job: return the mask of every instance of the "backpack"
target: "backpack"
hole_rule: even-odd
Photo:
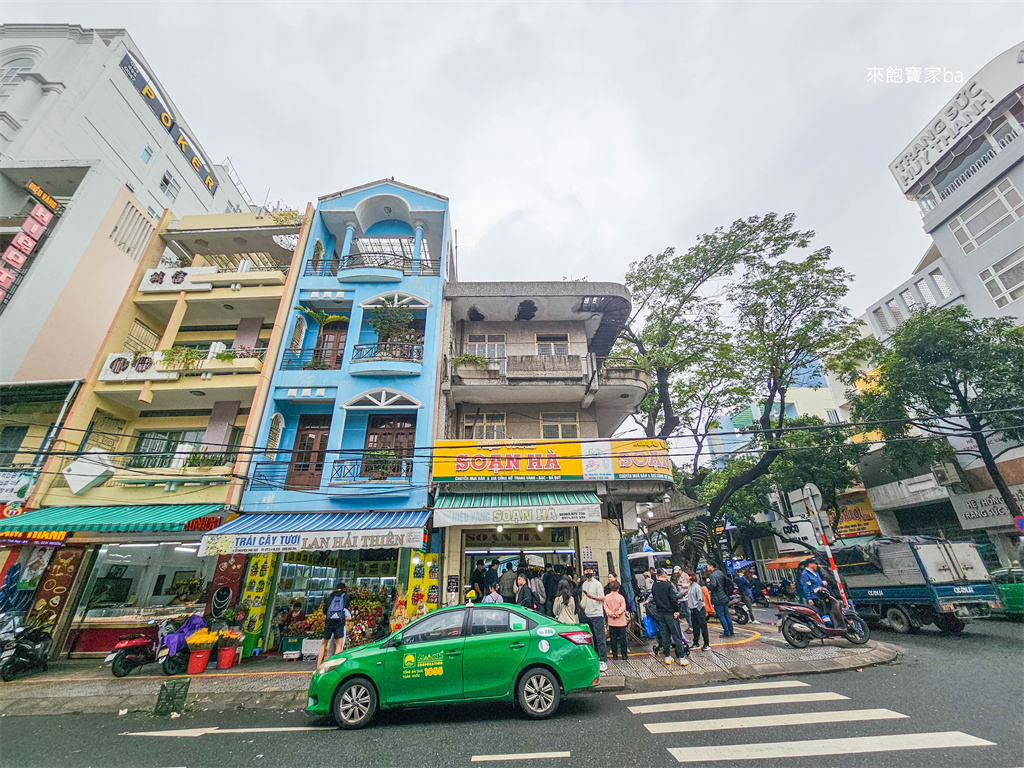
[[[347,594],[342,594],[332,598],[327,613],[327,619],[331,621],[343,620],[347,602]]]

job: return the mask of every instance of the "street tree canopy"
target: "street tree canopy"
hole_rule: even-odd
[[[898,470],[948,455],[952,451],[947,438],[953,438],[955,452],[980,458],[1009,510],[1015,515],[1023,514],[996,462],[1000,455],[1024,442],[1024,328],[1007,319],[976,318],[963,306],[944,308],[927,308],[914,312],[884,343],[872,338],[858,340],[831,362],[850,389],[853,417],[859,421],[879,421],[878,429],[887,442],[883,451],[893,469]]]
[[[625,280],[634,298],[635,313],[623,334],[616,354],[626,355],[653,374],[654,388],[643,404],[639,422],[649,437],[687,437],[693,451],[685,464],[679,486],[688,497],[707,500],[710,525],[716,525],[733,495],[765,475],[784,447],[787,390],[800,384],[807,370],[852,343],[856,333],[843,302],[852,276],[842,268],[829,265],[831,249],[823,246],[806,254],[816,233],[795,229],[795,215],[770,213],[736,221],[727,229],[721,227],[698,237],[696,244],[682,254],[671,248],[631,265]],[[734,472],[713,475],[721,484],[711,493],[701,487],[713,476],[705,460],[707,440],[725,415],[746,403],[758,403],[753,429],[761,452],[749,462],[733,464]],[[674,551],[681,549],[682,531],[667,530]]]

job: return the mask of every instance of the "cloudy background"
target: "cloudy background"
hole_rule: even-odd
[[[338,190],[388,176],[448,196],[460,245],[460,279],[622,279],[629,262],[672,245],[685,249],[697,234],[754,213],[793,211],[857,278],[848,303],[857,312],[908,276],[928,245],[916,206],[904,199],[886,166],[953,94],[955,85],[868,83],[869,67],[941,67],[968,78],[1000,52],[1024,39],[1024,4],[1017,2],[781,3],[215,2],[61,2],[4,0],[0,5],[3,22],[62,22],[127,29],[213,161],[230,156],[253,199],[297,205]]]

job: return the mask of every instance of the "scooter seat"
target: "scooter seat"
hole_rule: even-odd
[[[151,639],[151,636],[143,633],[138,633],[136,634],[129,634],[120,636],[119,639],[121,641],[137,639]]]

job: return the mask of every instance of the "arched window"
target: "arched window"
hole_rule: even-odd
[[[386,388],[379,388],[364,392],[346,402],[343,407],[347,409],[370,409],[393,408],[421,408],[422,404],[414,398],[402,392]]]
[[[390,291],[364,301],[359,305],[364,308],[372,308],[384,306],[393,306],[402,307],[411,310],[420,310],[430,308],[430,302],[420,297],[400,291]]]
[[[0,69],[0,104],[4,103],[22,81],[21,75],[31,70],[34,65],[34,61],[31,57],[24,55],[19,55],[4,62]]]
[[[304,317],[300,315],[297,319],[290,343],[290,348],[297,351],[302,348],[302,346],[307,330],[307,323]]]
[[[282,433],[284,428],[284,417],[279,413],[274,413],[271,419],[267,440],[265,454],[268,459],[275,462],[277,458],[277,451],[279,447]]]

